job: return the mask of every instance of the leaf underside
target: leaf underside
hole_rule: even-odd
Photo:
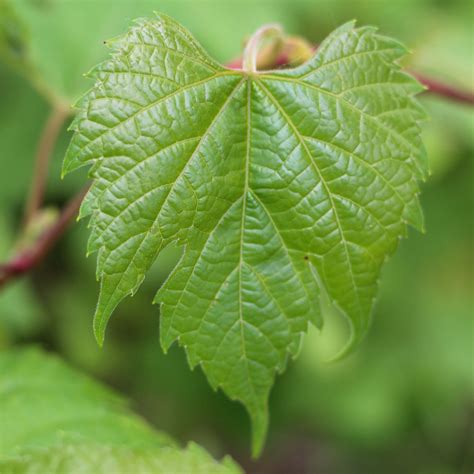
[[[98,340],[102,344],[106,325],[115,307],[125,296],[135,293],[161,250],[172,243],[183,248],[182,258],[155,298],[161,304],[160,337],[164,351],[176,340],[185,348],[191,367],[200,364],[212,386],[245,404],[253,423],[253,453],[260,451],[268,424],[267,400],[276,372],[283,371],[288,356],[295,356],[309,321],[320,327],[319,293],[323,290],[348,318],[353,331],[348,348],[360,341],[368,326],[382,263],[394,250],[408,223],[422,230],[423,219],[418,200],[418,180],[425,177],[426,166],[419,125],[425,114],[412,96],[423,89],[417,81],[402,71],[396,63],[407,50],[393,39],[378,35],[373,27],[355,28],[353,21],[332,32],[309,61],[296,69],[250,73],[226,69],[212,59],[183,27],[162,14],[153,19],[138,21],[125,35],[108,43],[113,51],[112,58],[89,72],[96,85],[77,103],[78,115],[72,127],[75,132],[65,160],[64,172],[90,164],[93,185],[83,205],[80,216],[92,215],[88,252],[98,251],[98,276],[102,286],[93,326]]]

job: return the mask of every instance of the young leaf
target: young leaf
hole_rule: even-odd
[[[229,70],[212,60],[184,28],[166,16],[158,15],[155,19],[138,21],[126,35],[112,41],[113,57],[89,73],[96,81],[95,87],[78,103],[79,113],[73,125],[75,133],[65,160],[64,173],[91,164],[94,183],[83,205],[81,216],[92,214],[89,252],[98,251],[98,277],[102,283],[94,324],[97,339],[102,345],[106,323],[117,304],[127,295],[135,293],[161,249],[173,243],[183,247],[183,256],[155,300],[161,303],[161,342],[165,351],[176,339],[185,347],[191,367],[200,364],[213,387],[221,387],[228,396],[244,403],[253,421],[253,453],[260,451],[267,427],[267,399],[276,373],[284,369],[288,355],[295,356],[309,320],[320,327],[319,295],[321,288],[348,317],[353,328],[349,348],[361,339],[369,323],[381,265],[405,232],[406,222],[422,229],[422,216],[417,197],[417,179],[424,177],[426,167],[418,122],[424,115],[412,96],[423,88],[395,64],[407,52],[400,43],[377,34],[373,27],[356,28],[349,22],[331,34],[307,63],[293,70],[249,72]]]
[[[0,400],[1,412],[0,435],[0,473],[40,473],[57,474],[69,472],[117,473],[160,473],[179,472],[236,474],[241,471],[229,457],[218,463],[202,448],[192,443],[185,449],[180,448],[170,437],[153,429],[142,419],[130,412],[123,400],[109,390],[85,376],[72,370],[57,358],[47,355],[36,349],[25,349],[0,353]]]

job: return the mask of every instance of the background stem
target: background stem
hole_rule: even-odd
[[[83,199],[90,186],[87,186],[67,203],[57,219],[40,237],[31,247],[21,252],[6,263],[0,266],[0,288],[8,282],[33,269],[46,255],[63,234],[69,225],[76,217]]]
[[[26,228],[37,212],[42,206],[47,179],[48,174],[49,162],[60,132],[66,120],[70,113],[67,108],[58,106],[53,110],[48,118],[41,134],[37,149],[33,175],[28,198],[25,207],[23,224]]]
[[[454,101],[471,105],[474,105],[474,93],[445,83],[436,79],[431,78],[417,72],[410,71],[410,74],[417,78],[419,82],[426,86],[429,93]]]

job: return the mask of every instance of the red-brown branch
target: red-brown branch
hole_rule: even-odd
[[[468,91],[445,83],[436,79],[431,78],[417,72],[410,71],[410,74],[417,78],[419,82],[427,87],[427,92],[450,100],[470,105],[474,105],[474,92]]]
[[[82,201],[89,188],[89,185],[67,203],[57,219],[38,239],[31,247],[15,256],[8,262],[0,266],[0,288],[9,282],[28,272],[38,265],[64,233],[72,221],[76,218]]]

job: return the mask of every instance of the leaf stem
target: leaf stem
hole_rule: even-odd
[[[411,71],[409,72],[421,83],[427,88],[427,92],[453,101],[470,105],[474,105],[474,92],[459,88],[436,79],[428,77],[417,72]]]
[[[82,190],[68,202],[55,222],[47,229],[42,234],[31,247],[23,251],[4,264],[0,264],[0,289],[7,283],[28,272],[38,265],[64,233],[68,226],[76,217],[83,199],[89,188],[89,185]]]
[[[61,106],[56,106],[52,111],[43,129],[37,148],[36,157],[29,195],[25,206],[24,219],[23,223],[25,228],[30,223],[42,205],[43,201],[47,178],[50,158],[60,132],[65,121],[70,114],[69,108]]]
[[[257,68],[259,56],[265,43],[270,43],[270,48],[266,53],[266,55],[277,57],[281,48],[283,36],[283,31],[280,25],[276,24],[269,24],[261,27],[252,35],[248,41],[244,50],[242,62],[242,69],[247,72],[252,74],[257,72]]]

